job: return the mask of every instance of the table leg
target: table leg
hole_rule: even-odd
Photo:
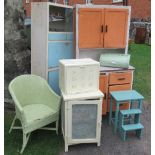
[[[132,99],[130,102],[130,109],[134,108],[133,107],[133,105],[134,101]]]
[[[116,102],[116,107],[115,116],[115,120],[114,129],[114,133],[116,133],[118,124],[118,118],[119,106],[119,102]]]
[[[139,107],[138,108],[142,110],[142,100],[139,100],[138,102],[139,106],[138,104]]]
[[[134,101],[132,99],[130,102],[130,109],[134,108],[133,107],[133,105]],[[130,124],[132,116],[131,115],[127,116],[129,117],[129,124]]]
[[[109,118],[109,125],[111,125],[112,115],[112,96],[110,99],[110,105]]]

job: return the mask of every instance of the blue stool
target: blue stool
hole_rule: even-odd
[[[142,101],[144,98],[143,96],[136,91],[134,90],[128,90],[126,91],[116,91],[110,92],[110,97],[111,95],[110,101],[110,105],[109,120],[109,124],[110,126],[112,122],[114,119],[114,133],[116,133],[118,126],[118,120],[119,106],[127,101],[131,102],[130,103],[130,108],[134,107],[133,106],[133,103],[136,101],[138,101],[138,109],[140,109],[141,111],[142,107]],[[112,118],[112,102],[115,101],[116,101],[116,107],[115,116],[116,117]]]

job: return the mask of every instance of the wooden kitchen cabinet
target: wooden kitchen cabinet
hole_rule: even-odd
[[[128,25],[128,19],[129,11],[128,9],[110,8],[80,8],[78,12],[79,14],[78,24],[79,38],[79,48],[125,48],[126,46],[127,41]]]
[[[129,69],[116,71],[115,70],[111,71],[108,70],[108,73],[105,69],[104,72],[101,72],[99,82],[99,86],[100,90],[104,93],[104,97],[102,103],[102,115],[106,115],[107,112],[109,112],[110,104],[110,92],[113,91],[130,90],[132,89],[133,70],[133,69],[132,67],[132,70],[127,70]],[[120,105],[120,110],[127,109],[129,108],[129,104],[128,102],[125,104]],[[115,108],[115,103],[113,103],[113,111],[115,111],[116,107]]]

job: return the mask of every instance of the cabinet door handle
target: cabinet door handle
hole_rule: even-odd
[[[125,78],[118,78],[118,80],[119,80],[122,81],[120,80],[125,80]]]
[[[106,25],[105,28],[105,32],[108,32],[108,25]]]
[[[103,33],[103,25],[101,25],[101,33]]]
[[[104,98],[106,101],[106,93],[104,93]]]

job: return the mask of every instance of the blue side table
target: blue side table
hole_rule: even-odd
[[[110,100],[110,105],[109,120],[109,124],[110,126],[113,119],[112,116],[112,103],[115,99],[116,103],[116,108],[114,122],[114,133],[116,133],[118,124],[118,118],[119,108],[120,104],[122,104],[127,101],[128,101],[132,104],[130,104],[130,108],[132,108],[134,101],[138,101],[138,108],[141,109],[142,107],[142,101],[144,98],[143,96],[136,91],[134,90],[129,90],[125,91],[116,91],[110,92],[111,99]]]

